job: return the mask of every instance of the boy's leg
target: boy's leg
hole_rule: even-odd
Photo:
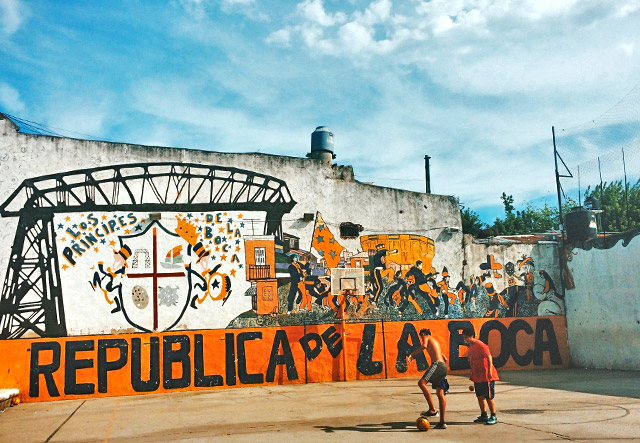
[[[486,415],[485,397],[481,396],[482,397],[477,397],[477,399],[481,413],[482,415]]]
[[[490,410],[491,415],[496,415],[495,403],[493,399],[487,398],[486,401],[489,407],[489,412]]]
[[[428,388],[427,382],[422,378],[418,381],[418,385],[422,391],[424,396],[427,401],[429,408],[429,413],[435,413],[436,411],[431,395]]]
[[[441,388],[437,388],[436,390],[436,394],[438,398],[439,404],[440,420],[440,424],[444,424],[445,423],[445,419],[446,399],[444,394],[444,390]]]

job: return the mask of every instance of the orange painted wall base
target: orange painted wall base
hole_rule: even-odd
[[[50,339],[21,339],[0,341],[0,388],[19,388],[21,401],[44,401],[108,396],[131,395],[242,386],[403,377],[418,377],[428,368],[427,356],[419,355],[411,364],[407,364],[407,356],[419,343],[418,331],[427,327],[439,341],[453,373],[466,373],[469,367],[460,332],[463,327],[474,326],[477,337],[490,345],[497,369],[567,368],[570,364],[565,317],[544,317],[485,319],[435,320],[409,322],[377,322],[328,324],[272,328],[191,331],[143,334],[69,337]]]

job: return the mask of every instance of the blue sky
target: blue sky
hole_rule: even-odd
[[[302,157],[309,151],[311,133],[317,125],[328,125],[335,134],[336,163],[353,165],[357,180],[416,191],[424,191],[424,154],[431,156],[432,192],[456,196],[489,222],[502,213],[501,192],[514,195],[517,209],[527,201],[556,200],[550,126],[571,127],[599,117],[640,82],[640,0],[443,0],[305,1],[206,0],[75,2],[0,0],[0,111],[46,125],[67,136],[152,145],[185,147],[224,152],[259,152]]]

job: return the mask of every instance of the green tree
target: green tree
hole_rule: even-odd
[[[479,215],[474,211],[463,206],[461,208],[462,227],[462,231],[467,234],[470,234],[476,237],[480,235],[480,231],[486,228],[486,224],[480,220]]]
[[[618,180],[593,187],[588,187],[584,194],[585,199],[591,197],[596,198],[600,204],[600,209],[604,211],[599,215],[600,229],[605,232],[622,232],[640,227],[640,179],[633,184],[625,184],[622,180]]]
[[[545,202],[543,206],[537,207],[528,202],[524,209],[520,210],[515,209],[513,196],[503,192],[501,197],[505,210],[505,214],[504,218],[497,217],[490,228],[494,235],[509,235],[522,234],[541,233],[559,229],[560,223],[559,210],[555,207],[550,206]],[[573,200],[569,200],[563,204],[563,214],[576,204]]]

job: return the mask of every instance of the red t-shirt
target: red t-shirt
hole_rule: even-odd
[[[476,341],[469,346],[468,354],[471,371],[470,380],[475,383],[499,380],[497,372],[494,366],[489,364],[490,349],[487,345],[480,341]]]

